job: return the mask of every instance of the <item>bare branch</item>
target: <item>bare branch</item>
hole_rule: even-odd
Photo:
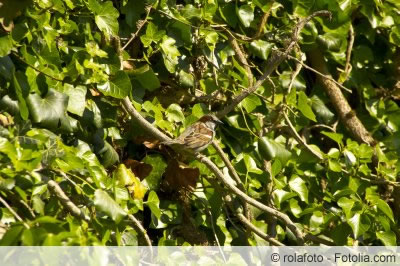
[[[58,183],[53,180],[49,180],[47,184],[49,189],[58,199],[63,206],[70,211],[71,214],[76,217],[84,220],[88,222],[91,221],[89,217],[83,213],[83,211],[79,208],[71,201],[58,184]]]
[[[0,201],[11,213],[12,214],[13,214],[15,218],[23,224],[25,228],[30,229],[30,226],[25,222],[23,220],[12,208],[0,195]]]
[[[137,31],[134,33],[132,33],[131,37],[127,42],[121,49],[122,51],[126,49],[129,44],[137,37],[143,26],[147,23],[150,12],[151,12],[152,7],[151,5],[146,7],[146,15],[144,20],[139,20],[139,22],[137,26]]]
[[[238,187],[244,192],[246,191],[244,186],[239,176],[231,163],[229,159],[221,148],[215,140],[213,140],[212,144],[222,159],[237,183]],[[243,201],[244,214],[245,213],[246,214],[246,218],[250,220],[251,220],[251,214],[246,201]]]
[[[351,69],[351,64],[350,59],[351,61],[351,55],[354,42],[355,36],[354,30],[352,25],[350,22],[349,35],[349,41],[346,52],[346,62],[344,71],[345,75],[345,77],[342,82],[343,83],[347,80],[352,68]]]
[[[137,227],[144,237],[148,246],[152,247],[152,244],[151,240],[148,235],[145,229],[142,224],[141,224],[139,220],[138,220],[131,214],[129,214],[128,217],[134,224]],[[152,258],[153,256],[153,252],[152,248],[150,249]]]

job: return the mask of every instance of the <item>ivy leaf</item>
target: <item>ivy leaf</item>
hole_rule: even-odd
[[[119,26],[117,18],[119,17],[119,13],[117,9],[115,9],[112,2],[110,1],[99,3],[95,0],[88,0],[88,7],[95,15],[95,22],[98,27],[108,38],[112,35],[117,35]]]
[[[334,115],[324,103],[318,96],[314,95],[311,99],[312,104],[312,108],[317,115],[320,121],[324,122],[326,124],[330,124],[332,121],[334,117]]]
[[[178,63],[178,57],[181,55],[175,44],[177,42],[173,38],[165,36],[160,46],[161,46],[162,53],[164,61],[164,63],[167,69],[170,73],[174,73],[175,71],[176,66]]]
[[[144,47],[148,47],[153,42],[157,43],[158,42],[159,42],[166,33],[163,29],[159,31],[157,26],[154,23],[150,22],[147,25],[146,29],[146,33],[140,37],[141,40],[144,46]]]
[[[185,119],[182,109],[179,105],[175,104],[172,104],[167,108],[166,112],[166,116],[169,122],[183,122]]]
[[[292,154],[290,151],[285,148],[282,144],[278,143],[275,141],[266,137],[261,137],[263,138],[259,138],[258,143],[259,151],[260,155],[266,159],[267,160],[277,159],[283,164],[281,165],[285,165],[287,161],[291,158]]]
[[[67,110],[68,111],[72,113],[77,115],[82,116],[85,109],[86,103],[85,99],[87,91],[87,88],[84,86],[79,86],[81,85],[74,87],[73,85],[69,84],[65,83],[67,84],[64,84],[64,88],[63,92],[69,96]]]
[[[5,79],[10,80],[13,78],[13,75],[15,71],[15,67],[12,61],[9,56],[3,56],[5,57],[0,57],[0,75],[4,77]]]
[[[23,89],[26,87],[20,86],[23,84],[24,78],[24,74],[18,70],[13,77],[13,82],[19,105],[19,110],[21,117],[23,120],[27,120],[29,115],[27,104],[25,100],[29,92],[29,90]]]
[[[67,114],[68,96],[55,90],[50,88],[44,98],[42,98],[37,94],[30,94],[28,98],[28,106],[34,122],[40,124],[46,128],[55,129],[61,128],[71,132],[72,129]]]
[[[306,183],[303,179],[296,175],[292,177],[289,182],[289,187],[299,195],[302,201],[308,203],[308,189]]]
[[[253,8],[249,5],[243,5],[241,6],[240,6],[237,12],[239,17],[239,19],[241,22],[245,27],[249,27],[251,23],[254,19],[254,12]]]
[[[161,215],[161,212],[159,206],[160,202],[158,197],[156,193],[157,192],[151,191],[150,192],[148,196],[146,204],[150,209],[153,214],[159,219]]]
[[[377,231],[376,234],[377,238],[382,241],[382,243],[386,246],[395,246],[397,245],[396,236],[394,232],[392,231],[386,231],[388,232],[381,231]]]
[[[312,110],[312,109],[308,103],[308,96],[302,91],[299,92],[298,104],[298,108],[304,116],[311,120],[317,123],[315,115]]]
[[[115,221],[117,223],[119,223],[127,214],[109,195],[109,194],[102,190],[98,189],[95,191],[94,198],[94,204],[98,210],[102,211]]]
[[[248,113],[250,113],[256,109],[257,107],[262,105],[262,103],[259,97],[253,94],[250,94],[249,96],[244,99],[241,103]]]
[[[269,55],[271,51],[273,46],[272,44],[262,40],[256,40],[252,42],[251,41],[250,48],[251,50],[255,55],[264,60],[267,60]]]
[[[97,87],[104,95],[113,97],[121,99],[129,95],[132,89],[132,85],[130,80],[127,74],[123,71],[119,71],[115,73],[115,75],[110,78],[110,80],[102,84],[97,85]]]
[[[354,216],[350,219],[348,220],[348,224],[352,227],[355,239],[356,238],[357,238],[363,234],[369,229],[371,222],[367,215],[358,212],[354,214]]]
[[[389,218],[394,222],[394,218],[392,209],[390,207],[385,201],[381,199],[377,199],[376,202],[376,204],[379,210],[380,210]]]
[[[167,165],[162,156],[158,155],[149,155],[144,158],[143,162],[153,166],[153,168],[150,174],[143,180],[143,184],[146,185],[149,189],[153,190],[157,190],[161,182],[161,179],[165,169]]]
[[[10,52],[13,46],[12,45],[12,39],[10,35],[6,35],[1,37],[0,38],[0,57],[7,56]]]

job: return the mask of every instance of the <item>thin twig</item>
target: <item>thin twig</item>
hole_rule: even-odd
[[[152,247],[152,243],[151,240],[148,235],[145,229],[142,224],[141,224],[139,220],[138,220],[131,214],[129,214],[128,217],[134,224],[137,227],[144,237],[146,241],[146,244],[150,247]],[[151,256],[153,257],[153,252],[152,248],[150,248],[151,252]]]
[[[288,125],[293,135],[297,141],[301,144],[314,155],[321,160],[325,159],[324,158],[323,155],[311,148],[301,137],[297,132],[287,115],[286,112],[285,108],[282,113],[286,122]]]
[[[15,218],[23,224],[25,228],[30,229],[30,226],[25,222],[23,220],[12,208],[0,195],[0,202],[13,214]]]
[[[61,82],[63,82],[63,80],[52,76],[40,70],[27,62],[17,54],[15,53],[13,53],[14,56],[23,63],[29,67],[42,74],[48,77],[53,80]]]
[[[354,42],[355,36],[354,30],[352,25],[350,22],[349,35],[349,41],[346,52],[346,62],[344,71],[345,75],[344,79],[342,80],[342,84],[343,83],[347,80],[352,69],[352,66],[350,61],[351,59],[351,55]]]
[[[152,9],[152,6],[150,5],[145,8],[146,10],[146,15],[144,20],[140,21],[140,23],[138,23],[138,27],[135,33],[132,33],[131,37],[127,42],[121,49],[122,51],[126,49],[129,44],[137,37],[143,26],[147,23],[149,15]]]
[[[350,93],[352,93],[352,91],[338,82],[336,80],[329,76],[325,75],[317,70],[311,67],[304,63],[300,60],[293,56],[290,55],[286,56],[290,59],[291,59],[302,65],[303,67],[311,71],[320,76],[333,82],[342,89]]]
[[[292,87],[294,83],[294,81],[299,73],[300,73],[302,66],[300,63],[296,63],[296,67],[294,72],[292,74],[291,80],[288,87],[288,91],[287,94],[290,94]]]
[[[215,149],[222,159],[229,170],[229,171],[237,183],[237,186],[244,192],[246,192],[245,188],[237,172],[234,168],[229,159],[222,149],[216,141],[217,140],[213,140],[212,144]],[[251,220],[251,214],[246,201],[242,201],[243,203],[244,213],[246,214],[246,218],[250,220]]]
[[[252,40],[255,40],[261,37],[262,34],[265,26],[267,22],[269,15],[273,5],[271,4],[269,9],[263,15],[258,26],[256,34],[252,37]]]
[[[72,202],[64,192],[58,184],[58,183],[53,180],[49,180],[47,184],[49,189],[58,199],[63,206],[70,211],[71,214],[76,217],[84,220],[88,222],[90,221],[90,218],[86,215],[85,215],[83,211]]]

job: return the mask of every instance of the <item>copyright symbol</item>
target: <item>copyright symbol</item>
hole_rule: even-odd
[[[280,258],[279,254],[277,253],[272,253],[271,256],[271,261],[274,262],[279,262]]]

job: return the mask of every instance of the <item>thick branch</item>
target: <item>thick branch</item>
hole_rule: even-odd
[[[240,102],[262,85],[262,84],[269,76],[287,57],[297,43],[299,34],[303,28],[313,17],[318,16],[331,16],[331,13],[328,11],[317,11],[308,17],[300,21],[296,26],[293,31],[291,39],[284,52],[273,51],[267,63],[266,69],[261,77],[257,81],[254,85],[242,91],[239,95],[235,97],[229,105],[225,108],[217,113],[217,117],[222,118],[235,108]]]
[[[58,199],[63,206],[70,211],[71,214],[76,217],[84,220],[88,222],[90,221],[90,218],[86,215],[84,214],[82,210],[75,205],[68,197],[61,188],[58,184],[58,183],[53,180],[49,180],[47,184],[49,189]]]
[[[366,129],[350,106],[343,94],[337,85],[329,79],[319,76],[317,78],[322,85],[326,93],[329,97],[335,109],[339,115],[340,119],[356,140],[361,143],[365,143],[371,146],[375,146],[376,142],[369,132]],[[320,50],[316,49],[307,54],[311,62],[312,67],[316,69],[323,74],[327,76],[331,76],[325,63],[324,58]]]

